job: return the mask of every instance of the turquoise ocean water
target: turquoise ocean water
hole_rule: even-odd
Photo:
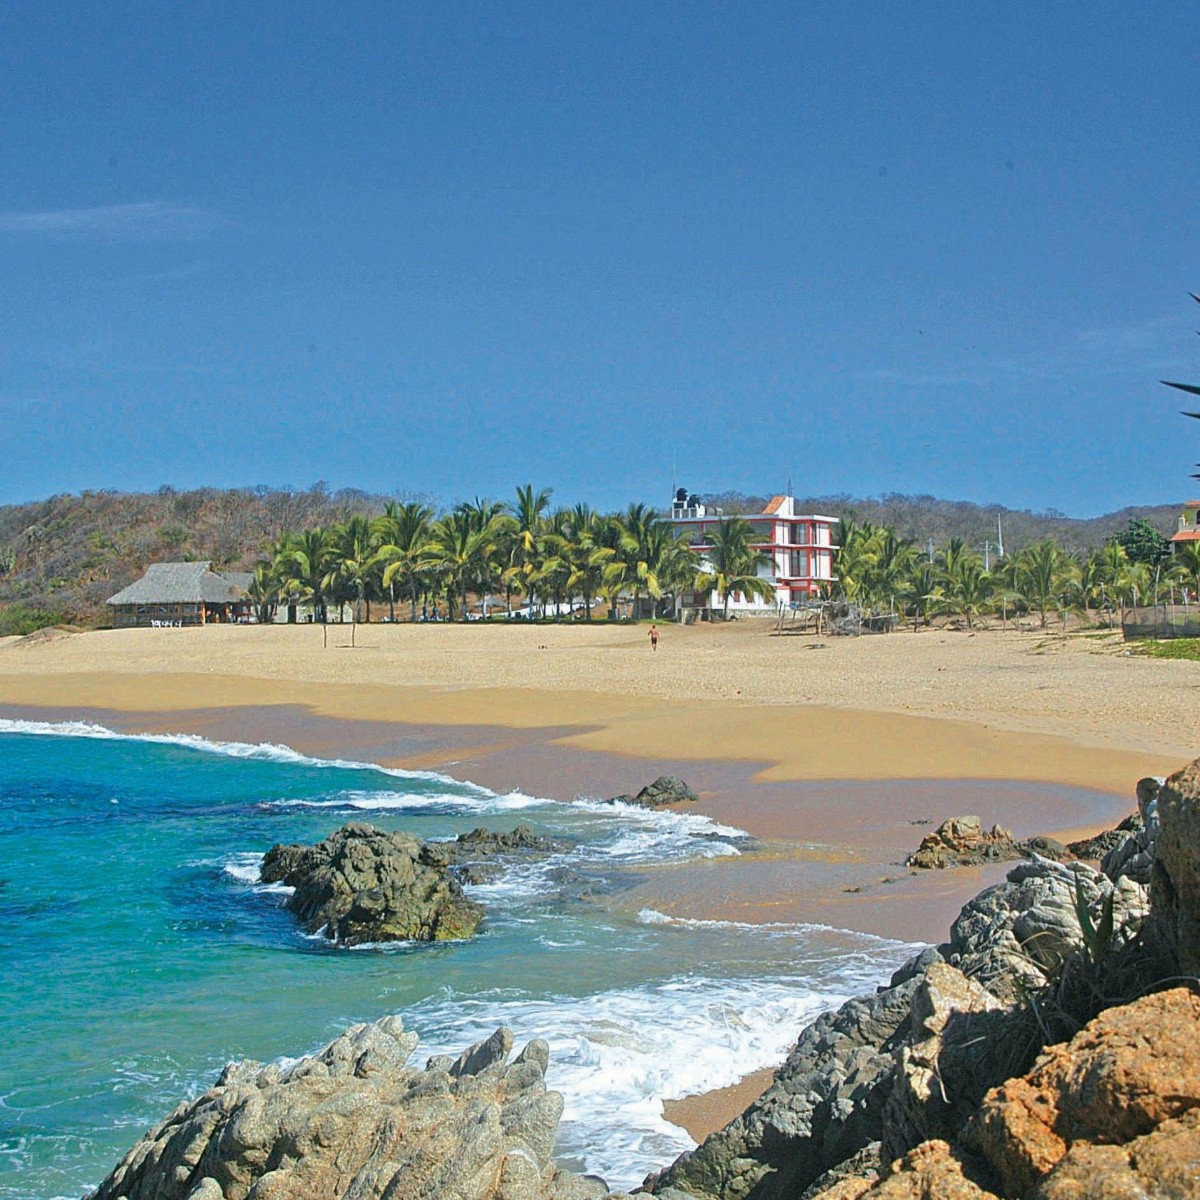
[[[125,738],[91,725],[0,722],[0,1200],[83,1196],[150,1125],[209,1084],[227,1059],[293,1056],[316,1049],[351,1023],[398,1012],[423,1040],[415,1058],[462,1047],[507,1022],[520,1040],[545,1036],[553,1048],[549,1081],[567,1100],[559,1147],[562,1161],[603,1174],[612,1186],[632,1186],[693,1143],[661,1116],[661,1101],[719,1086],[781,1060],[805,1020],[848,995],[879,982],[912,951],[906,945],[824,927],[688,921],[620,908],[621,882],[657,865],[738,852],[740,834],[702,817],[506,795],[440,776],[307,758],[282,747],[216,744],[189,737]],[[259,857],[276,841],[316,841],[350,818],[408,830],[426,839],[450,837],[481,824],[504,830],[521,821],[576,844],[571,854],[509,870],[498,882],[470,890],[489,910],[482,935],[465,943],[338,951],[301,933],[284,907],[285,893],[256,884]]]

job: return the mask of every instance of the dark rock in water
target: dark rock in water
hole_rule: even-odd
[[[473,934],[484,916],[483,907],[466,897],[458,881],[421,840],[401,832],[388,833],[366,824],[350,823],[315,845],[276,845],[265,856],[260,874],[263,883],[281,882],[295,889],[286,906],[302,920],[308,933],[321,933],[345,947],[370,942],[402,940],[432,941],[465,938]]]
[[[481,827],[460,835],[452,841],[427,843],[425,849],[426,861],[441,866],[456,866],[498,856],[519,855],[523,858],[538,856],[543,857],[568,851],[572,848],[571,843],[536,834],[527,824],[519,824],[510,832],[493,832]]]
[[[135,1145],[89,1200],[383,1200],[422,1200],[434,1196],[468,1200],[597,1200],[609,1191],[603,1181],[559,1170],[551,1156],[563,1098],[544,1085],[549,1050],[545,1042],[533,1041],[509,1064],[513,1034],[503,1028],[455,1058],[437,1057],[424,1070],[407,1064],[418,1040],[395,1016],[370,1024],[356,1025],[317,1054],[284,1067],[247,1061],[228,1065],[215,1085],[193,1102],[183,1104]]]
[[[643,788],[635,795],[622,794],[610,798],[606,803],[625,803],[655,809],[678,803],[688,802],[693,803],[698,801],[699,797],[685,782],[675,776],[660,776],[650,784]]]

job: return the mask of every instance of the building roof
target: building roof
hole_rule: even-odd
[[[190,603],[229,604],[244,598],[250,576],[245,573],[231,573],[224,575],[211,571],[211,561],[175,562],[151,564],[143,577],[108,599],[106,603],[110,605],[132,605]]]
[[[1171,536],[1170,541],[1180,543],[1187,542],[1200,541],[1200,529],[1190,529],[1180,530]]]
[[[777,495],[772,497],[764,509],[764,514],[774,514],[778,512],[788,498],[783,495]]]

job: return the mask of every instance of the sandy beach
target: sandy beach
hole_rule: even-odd
[[[701,810],[760,839],[755,852],[677,871],[652,872],[621,894],[619,903],[678,915],[756,921],[812,921],[905,940],[940,941],[962,902],[1003,875],[1004,867],[916,875],[901,866],[929,823],[972,812],[1026,835],[1107,827],[1130,809],[1137,777],[1172,771],[1194,756],[1193,707],[1200,681],[1197,664],[1127,656],[1112,638],[1025,632],[962,634],[934,630],[855,639],[773,636],[774,623],[745,621],[722,627],[665,628],[657,654],[651,652],[642,626],[363,626],[329,627],[293,626],[50,633],[0,641],[0,716],[92,719],[133,732],[193,732],[216,738],[286,743],[306,752],[441,770],[494,787],[565,799],[632,791],[663,771],[681,774],[701,793]],[[673,1105],[670,1116],[698,1137],[728,1120],[767,1079]]]

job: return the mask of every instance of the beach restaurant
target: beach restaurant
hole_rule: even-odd
[[[113,628],[191,626],[215,623],[243,623],[251,620],[253,608],[247,592],[252,578],[249,572],[213,572],[210,561],[157,563],[150,565],[143,577],[108,599],[106,603],[113,609]]]

